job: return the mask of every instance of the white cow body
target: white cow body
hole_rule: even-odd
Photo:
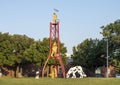
[[[66,76],[66,78],[81,78],[86,77],[86,75],[83,71],[81,66],[74,66],[76,67],[71,67],[67,73]],[[77,73],[79,76],[76,76]],[[71,77],[71,75],[72,75],[72,76]]]

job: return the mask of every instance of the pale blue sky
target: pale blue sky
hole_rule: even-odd
[[[64,43],[68,50],[68,53],[72,53],[72,50],[73,46],[77,45],[87,38],[91,38],[95,39],[96,38],[102,38],[102,36],[100,34],[101,29],[99,28],[103,25],[105,25],[115,21],[115,20],[120,19],[120,0],[0,0],[0,32],[8,32],[11,34],[24,34],[36,40],[41,39],[41,40],[45,37],[49,37],[49,24],[52,19],[52,13],[55,11],[52,9],[56,8],[59,9],[58,16],[58,17],[60,20],[60,38],[63,43]]]

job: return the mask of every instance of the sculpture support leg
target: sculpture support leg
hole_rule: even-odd
[[[42,77],[44,77],[44,73],[46,65],[47,65],[48,61],[50,58],[49,56],[46,61],[42,70]]]

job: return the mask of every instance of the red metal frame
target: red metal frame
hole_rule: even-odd
[[[64,79],[66,75],[65,74],[65,69],[64,64],[61,57],[60,52],[60,41],[59,28],[59,22],[54,23],[50,22],[50,45],[49,43],[50,47],[49,45],[50,49],[49,47],[50,51],[49,55],[44,65],[42,72],[42,77],[44,77],[44,72],[47,64],[50,58],[53,58],[55,60],[56,64],[57,76],[58,74],[58,61],[60,63],[62,70],[63,77]],[[52,50],[52,46],[54,42],[52,41],[56,41],[58,49],[57,47],[57,55],[53,56],[51,56]]]

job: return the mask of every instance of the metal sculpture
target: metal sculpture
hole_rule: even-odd
[[[49,50],[49,54],[47,59],[44,65],[42,72],[42,77],[44,77],[44,72],[48,62],[50,58],[53,58],[56,63],[55,66],[57,73],[56,71],[58,77],[58,63],[61,65],[63,78],[65,78],[66,74],[65,76],[65,71],[64,64],[61,57],[60,52],[60,42],[59,27],[59,22],[57,18],[57,14],[55,13],[53,13],[53,20],[54,21],[50,22],[50,35]]]

